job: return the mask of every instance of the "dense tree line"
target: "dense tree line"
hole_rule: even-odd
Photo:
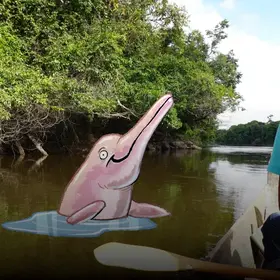
[[[94,127],[93,133],[101,132],[113,122],[123,123],[131,127],[161,94],[170,91],[174,94],[175,106],[164,120],[158,131],[173,136],[180,135],[196,141],[206,141],[214,136],[217,125],[216,116],[230,108],[234,110],[242,98],[235,88],[242,78],[238,70],[238,62],[232,50],[227,54],[220,53],[217,49],[221,41],[227,37],[226,30],[228,23],[225,19],[212,30],[207,31],[207,39],[198,31],[188,31],[188,13],[165,0],[4,0],[0,4],[0,144],[16,147],[19,152],[24,153],[26,142],[34,143],[38,149],[59,124],[66,131],[71,131],[73,120],[81,127],[88,123]]]
[[[227,130],[217,130],[216,142],[217,144],[228,145],[241,145],[264,146],[273,146],[274,140],[277,130],[280,121],[269,121],[266,123],[255,121],[253,121],[246,124],[241,124],[232,126]]]

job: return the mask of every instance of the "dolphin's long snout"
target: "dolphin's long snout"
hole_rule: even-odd
[[[138,160],[141,161],[147,145],[150,139],[157,127],[160,123],[164,117],[173,105],[173,99],[172,94],[167,94],[163,96],[156,102],[153,105],[146,113],[136,124],[133,128],[132,128],[124,135],[119,139],[115,153],[110,160],[111,161],[116,163],[124,160],[130,156],[137,157]]]

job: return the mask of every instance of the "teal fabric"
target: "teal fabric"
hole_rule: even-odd
[[[274,144],[270,160],[268,166],[267,171],[275,174],[280,175],[280,125],[279,125],[277,130],[274,142]]]

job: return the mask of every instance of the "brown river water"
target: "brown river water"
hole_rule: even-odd
[[[35,274],[61,277],[72,276],[95,275],[95,273],[123,273],[122,270],[106,267],[97,263],[93,254],[95,248],[105,243],[113,241],[132,244],[155,247],[190,257],[197,258],[204,257],[256,197],[266,182],[266,169],[271,151],[269,147],[214,147],[207,150],[156,155],[146,153],[144,158],[139,179],[134,186],[133,199],[138,202],[144,202],[157,205],[171,212],[172,216],[152,219],[158,225],[155,229],[139,231],[120,231],[106,232],[99,237],[91,238],[52,237],[12,231],[0,227],[0,250],[1,254],[0,269],[0,279],[5,276],[31,275]],[[47,157],[40,166],[34,169],[34,159],[26,159],[18,165],[13,157],[2,157],[0,163],[0,222],[14,221],[26,218],[37,212],[53,210],[57,210],[61,197],[68,182],[85,158],[80,156],[68,155],[57,155]]]

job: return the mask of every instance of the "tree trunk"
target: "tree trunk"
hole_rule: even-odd
[[[38,150],[45,156],[48,156],[48,154],[44,149],[39,141],[37,140],[32,136],[28,134],[29,139],[31,140],[37,149]]]
[[[20,155],[16,160],[15,162],[12,166],[15,168],[17,168],[23,161],[25,156],[24,155]]]
[[[19,157],[17,158],[15,164],[14,162],[13,166],[16,167],[22,162],[25,157],[25,153],[24,149],[21,144],[20,141],[16,141],[15,144],[15,145],[17,148],[19,153]]]
[[[24,157],[25,156],[25,152],[20,142],[18,141],[16,141],[15,144],[21,157]]]
[[[1,156],[4,152],[3,144],[4,143],[0,142],[0,154]]]

